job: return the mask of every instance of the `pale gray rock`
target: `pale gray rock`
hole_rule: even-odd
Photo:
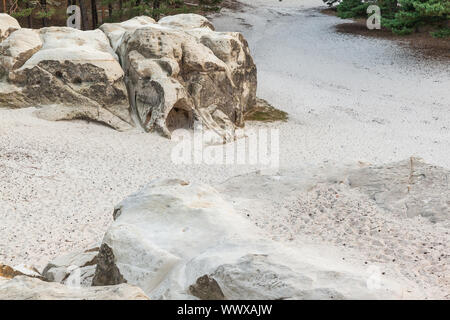
[[[268,254],[250,254],[241,257],[234,263],[227,263],[219,266],[210,276],[221,284],[225,294],[228,299],[239,299],[262,300],[305,299],[345,299],[346,295],[339,291],[329,287],[319,288],[314,288],[314,278],[293,270],[287,266],[271,260]],[[354,292],[359,287],[360,294],[364,294],[366,284],[363,278],[356,282],[353,276],[342,273],[337,276],[345,279]],[[326,275],[327,271],[316,273],[319,275]]]
[[[366,194],[377,203],[378,206],[394,214],[402,216],[410,217],[420,216],[428,218],[432,222],[447,222],[450,217],[450,172],[443,168],[425,163],[421,158],[412,158],[396,163],[378,166],[371,166],[353,171],[349,175],[348,180],[351,187],[357,189]]]
[[[159,25],[174,27],[182,29],[208,28],[214,31],[215,29],[213,24],[206,18],[200,15],[194,14],[177,14],[179,15],[168,16],[161,18],[158,22]]]
[[[384,278],[379,289],[368,289],[367,276],[362,270],[341,261],[337,261],[294,247],[269,240],[251,223],[236,213],[231,205],[213,188],[207,185],[190,183],[180,180],[157,180],[126,199],[114,209],[114,221],[104,236],[94,280],[95,285],[113,285],[125,282],[139,286],[153,299],[192,299],[196,298],[211,299],[306,299],[323,298],[330,299],[353,298],[399,298],[402,292],[396,284]]]
[[[111,248],[105,243],[103,243],[100,250],[97,260],[98,263],[93,277],[92,284],[93,286],[104,285],[113,285],[128,282],[124,278],[120,272],[120,270],[116,264],[116,258]]]
[[[13,278],[17,276],[26,276],[40,279],[44,279],[36,268],[23,264],[17,265],[13,267],[7,266],[9,265],[4,265],[0,263],[0,279],[2,278],[9,279]]]
[[[7,39],[8,50],[0,56],[0,61],[8,60],[7,75],[3,78],[0,88],[0,107],[20,108],[33,106],[43,108],[37,111],[37,115],[48,120],[88,119],[100,122],[119,130],[126,130],[132,127],[133,123],[130,113],[127,92],[123,79],[124,74],[116,56],[103,32],[99,30],[89,31],[82,31],[71,28],[61,27],[50,27],[38,30],[42,45],[36,38],[35,31],[27,31],[21,32],[11,40]],[[23,54],[18,61],[10,60],[11,52],[22,52]]]
[[[201,120],[206,128],[214,131],[226,141],[233,139],[235,128],[243,125],[243,112],[256,103],[256,67],[251,56],[247,43],[240,33],[222,33],[212,31],[204,17],[193,15],[177,15],[161,19],[158,24],[150,22],[142,26],[136,26],[136,22],[127,31],[123,24],[109,24],[101,27],[117,51],[125,73],[132,108],[143,128],[148,131],[156,131],[169,138],[173,131],[180,128],[192,128],[195,120]]]
[[[236,139],[236,128],[244,125],[244,112],[256,104],[257,72],[247,42],[241,34],[236,32],[215,32],[212,24],[204,17],[193,14],[183,14],[162,18],[158,24],[150,17],[137,17],[121,23],[108,23],[101,26],[100,30],[84,31],[63,27],[53,27],[36,30],[23,29],[4,43],[0,49],[0,107],[14,108],[37,107],[36,116],[48,120],[60,120],[83,119],[100,122],[118,130],[129,130],[137,122],[145,131],[155,131],[169,138],[175,129],[192,129],[195,123],[202,123],[204,128],[215,133],[220,143]],[[14,25],[14,18],[2,15],[3,25]],[[2,27],[5,35],[11,28]]]

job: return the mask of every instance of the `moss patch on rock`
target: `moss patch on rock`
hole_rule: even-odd
[[[244,117],[245,121],[273,122],[277,121],[281,121],[286,122],[288,119],[288,113],[278,109],[269,104],[266,100],[258,98],[256,105],[252,108],[245,112]]]

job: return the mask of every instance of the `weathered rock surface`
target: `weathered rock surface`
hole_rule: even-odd
[[[450,258],[448,254],[450,241],[449,198],[450,194],[449,185],[450,171],[424,162],[414,157],[411,167],[411,159],[383,165],[373,165],[362,163],[340,166],[309,167],[292,170],[281,170],[275,175],[253,173],[235,177],[215,186],[221,196],[232,203],[237,213],[245,217],[267,233],[271,239],[290,243],[301,247],[310,242],[322,244],[317,251],[326,256],[330,254],[322,249],[330,248],[346,261],[356,258],[353,264],[366,266],[367,273],[383,278],[387,276],[398,281],[404,279],[418,288],[411,291],[420,292],[425,298],[444,299],[448,296],[450,283],[447,279]]]
[[[120,272],[119,268],[115,265],[116,259],[114,253],[110,247],[105,243],[103,243],[100,250],[99,254],[97,257],[97,263],[96,268],[92,282],[92,286],[105,285],[112,285],[119,284],[128,282],[124,278]]]
[[[196,283],[190,286],[189,290],[192,295],[197,297],[202,300],[224,300],[225,297],[219,285],[215,279],[207,275],[205,275],[197,279]]]
[[[93,248],[80,252],[73,252],[56,258],[47,264],[42,273],[43,277],[48,281],[54,282],[58,282],[62,284],[72,283],[75,281],[79,282],[79,285],[83,287],[91,286],[96,267],[99,248]]]
[[[129,91],[131,105],[141,124],[148,131],[157,131],[170,138],[172,130],[192,127],[194,120],[201,120],[207,128],[215,131],[226,140],[233,139],[235,126],[243,126],[243,112],[256,102],[256,68],[251,57],[247,43],[241,34],[214,32],[211,25],[205,18],[194,15],[178,15],[161,19],[158,24],[150,22],[142,26],[136,21],[132,23],[108,24],[101,27],[117,50],[124,70]]]
[[[131,128],[133,124],[129,110],[127,91],[123,79],[123,71],[104,33],[99,30],[91,31],[80,31],[75,29],[63,27],[50,27],[34,31],[30,30],[26,31],[19,30],[20,34],[13,34],[1,44],[5,48],[0,59],[6,74],[0,86],[0,106],[18,108],[33,106],[44,107],[36,113],[44,119],[53,120],[89,119],[101,122],[119,130],[125,130]]]
[[[180,15],[168,16],[164,17],[159,20],[158,24],[165,26],[173,27],[183,29],[208,28],[214,31],[215,29],[214,25],[206,18],[202,16],[195,14],[178,14]]]
[[[141,289],[131,285],[123,284],[116,286],[98,287],[82,288],[72,287],[52,282],[45,282],[37,279],[24,276],[18,276],[10,280],[0,278],[0,300],[89,300],[147,300],[148,298]]]
[[[16,20],[6,15],[0,16],[0,29],[5,40],[0,49],[0,107],[19,108],[34,106],[42,108],[35,113],[40,117],[49,120],[89,119],[100,122],[119,130],[129,130],[134,124],[134,117],[146,131],[156,131],[169,138],[173,130],[180,128],[192,128],[195,120],[201,120],[205,128],[214,132],[226,142],[235,138],[235,129],[244,123],[244,112],[256,103],[256,88],[257,82],[256,67],[251,56],[247,42],[239,32],[215,32],[214,27],[206,18],[193,14],[183,14],[163,18],[157,23],[150,17],[137,17],[121,23],[112,23],[101,25],[100,30],[84,31],[62,27],[53,27],[36,30],[20,29]]]
[[[26,276],[43,280],[44,279],[38,271],[33,267],[28,266],[24,264],[19,265],[12,267],[5,265],[4,265],[0,263],[0,278],[9,279],[11,279],[17,276]]]
[[[94,277],[94,285],[111,285],[125,282],[139,286],[152,298],[176,299],[180,298],[227,299],[284,299],[317,298],[333,299],[348,298],[400,298],[402,288],[385,279],[378,289],[368,289],[366,273],[354,266],[330,260],[307,251],[265,239],[254,225],[236,213],[230,205],[224,201],[216,190],[206,185],[189,183],[179,180],[159,180],[152,183],[139,192],[130,196],[117,206],[114,212],[115,220],[105,235],[98,259],[99,266]]]
[[[21,28],[20,25],[16,19],[12,17],[5,13],[0,13],[0,42],[7,38],[10,34],[17,30]]]
[[[372,199],[382,208],[397,215],[412,217],[419,215],[428,218],[432,222],[445,222],[449,220],[450,216],[450,175],[448,171],[442,168],[428,164],[417,158],[411,158],[402,162],[379,166],[372,166],[351,172],[349,176],[349,184],[352,188],[356,188],[367,195]]]
[[[34,54],[42,47],[42,42],[38,31],[29,29],[19,29],[6,39],[0,43],[0,77],[6,76],[8,72],[19,68]]]
[[[103,24],[99,27],[108,37],[113,50],[116,51],[121,43],[123,39],[122,39],[126,32],[132,32],[139,28],[147,25],[156,23],[155,19],[145,16],[138,16],[140,17],[135,17],[129,20],[119,23],[107,23]]]

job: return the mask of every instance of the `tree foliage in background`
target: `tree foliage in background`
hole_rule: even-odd
[[[450,36],[450,0],[375,0],[371,1],[359,0],[322,0],[330,6],[337,4],[336,9],[338,16],[342,18],[350,18],[367,17],[366,11],[368,6],[372,4],[378,5],[381,9],[382,21],[382,25],[390,29],[397,34],[409,34],[418,30],[422,26],[430,26],[438,29],[430,34],[436,37],[443,37]]]

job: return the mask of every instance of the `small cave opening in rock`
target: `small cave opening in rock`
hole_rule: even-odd
[[[174,106],[171,110],[168,115],[166,121],[167,128],[172,132],[175,130],[180,129],[188,129],[193,128],[193,115],[192,111],[182,108]]]

